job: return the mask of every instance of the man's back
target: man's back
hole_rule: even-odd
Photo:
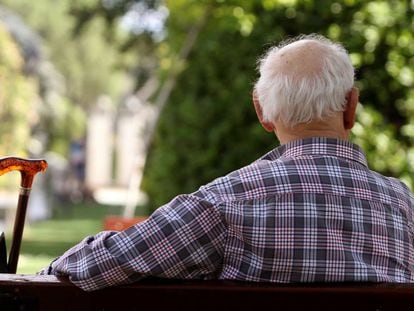
[[[369,281],[414,282],[413,200],[407,188],[396,179],[384,177],[368,169],[365,158],[357,146],[345,141],[326,138],[312,138],[293,142],[278,148],[251,165],[230,174],[200,189],[201,193],[219,209],[227,226],[227,234],[221,278],[260,281],[291,282],[339,281]]]
[[[131,283],[147,276],[188,279],[199,278],[210,279],[214,278],[256,281],[287,282],[345,281],[414,282],[414,198],[399,180],[384,177],[369,170],[364,156],[358,147],[348,142],[350,132],[355,122],[359,91],[354,85],[354,69],[350,58],[343,46],[320,36],[310,35],[272,47],[259,63],[260,76],[253,89],[253,103],[260,122],[264,129],[275,134],[282,146],[248,166],[216,180],[191,194],[178,196],[154,212],[147,221],[120,232],[104,232],[86,238],[48,266],[40,273],[68,275],[73,282],[87,291],[123,283]]]

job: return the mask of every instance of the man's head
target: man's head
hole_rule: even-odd
[[[254,97],[255,106],[264,127],[270,131],[275,131],[281,141],[280,131],[297,131],[305,130],[304,136],[314,135],[323,136],[322,131],[319,135],[317,130],[327,130],[333,133],[326,135],[345,138],[353,125],[355,110],[358,99],[358,95],[354,86],[354,70],[347,52],[340,44],[334,43],[321,36],[314,35],[300,37],[283,43],[271,49],[259,62],[260,77],[255,86]],[[311,130],[308,134],[307,128]]]

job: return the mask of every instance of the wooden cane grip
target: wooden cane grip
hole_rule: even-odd
[[[47,168],[47,163],[45,160],[31,159],[24,159],[16,157],[6,157],[4,158],[0,158],[0,176],[11,171],[20,171],[22,178],[21,182],[21,186],[25,188],[30,188],[33,182],[33,178],[36,174],[36,173],[45,171]]]

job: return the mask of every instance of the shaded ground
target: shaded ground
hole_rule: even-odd
[[[115,207],[111,207],[88,203],[74,206],[64,212],[60,210],[53,219],[25,226],[24,234],[17,273],[35,273],[45,266],[56,257],[88,235],[92,235],[102,230],[104,217],[111,214],[120,214],[120,209]],[[10,248],[10,243],[8,240],[8,248]],[[10,233],[6,235],[10,239]]]

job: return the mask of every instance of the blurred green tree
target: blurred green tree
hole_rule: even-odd
[[[0,123],[0,155],[14,155],[27,156],[24,152],[29,141],[30,135],[30,124],[34,124],[37,118],[36,107],[38,103],[37,89],[35,81],[24,74],[23,67],[23,59],[16,43],[2,24],[0,24]]]
[[[110,95],[115,103],[128,82],[124,68],[120,65],[124,61],[121,53],[114,42],[108,42],[103,21],[99,19],[91,20],[82,33],[75,33],[76,21],[70,12],[72,1],[64,1],[42,0],[37,1],[23,0],[17,1],[7,0],[1,2],[10,9],[19,14],[29,26],[33,28],[41,37],[45,56],[53,67],[57,70],[54,76],[39,87],[40,95],[42,100],[41,119],[36,130],[47,134],[48,138],[47,150],[53,150],[65,155],[68,149],[68,144],[71,140],[83,137],[85,133],[86,114],[90,108],[94,106],[99,96],[104,95]],[[89,1],[83,1],[85,5]]]
[[[400,177],[412,188],[414,182],[414,150],[413,146],[414,126],[410,125],[413,118],[414,93],[412,89],[414,77],[413,5],[406,1],[367,1],[355,0],[337,1],[325,0],[322,6],[320,1],[269,0],[233,1],[182,1],[166,1],[170,12],[167,41],[172,48],[181,40],[183,31],[194,23],[210,8],[212,12],[179,78],[160,121],[146,171],[144,185],[153,200],[154,207],[164,203],[179,193],[190,192],[212,179],[249,163],[278,144],[273,135],[265,134],[258,124],[250,102],[250,96],[255,77],[255,59],[275,41],[305,33],[319,33],[345,44],[357,69],[357,84],[361,91],[361,104],[357,124],[353,132],[354,140],[365,149],[371,167],[384,174]]]

